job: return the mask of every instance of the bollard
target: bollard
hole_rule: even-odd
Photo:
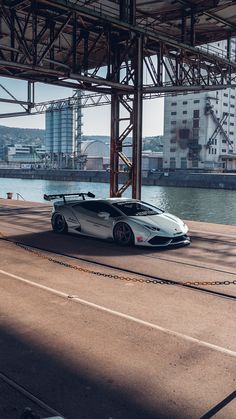
[[[12,199],[13,193],[11,192],[7,192],[7,199]]]

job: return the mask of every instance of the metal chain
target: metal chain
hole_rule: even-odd
[[[14,244],[19,247],[41,258],[64,267],[87,273],[94,275],[105,277],[111,279],[117,279],[123,281],[128,281],[141,283],[161,285],[165,285],[198,286],[203,286],[232,285],[236,285],[236,280],[230,281],[183,281],[177,282],[169,280],[147,279],[136,277],[123,276],[115,274],[109,274],[102,272],[82,267],[78,265],[74,265],[66,262],[59,261],[42,253],[23,244],[13,241],[6,237],[0,232],[0,239],[7,241]]]

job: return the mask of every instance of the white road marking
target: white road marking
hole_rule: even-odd
[[[234,357],[236,357],[236,352],[232,350],[216,345],[210,343],[169,329],[163,327],[143,320],[108,308],[96,304],[85,300],[81,299],[75,295],[71,295],[60,291],[50,287],[45,286],[36,282],[28,280],[19,276],[10,273],[0,269],[0,274],[2,274],[22,282],[23,283],[30,285],[54,294],[60,297],[62,297],[70,300],[93,308],[110,314],[136,323],[157,330],[166,334],[189,342],[194,343],[212,350]]]
[[[1,379],[9,385],[25,396],[32,401],[45,410],[50,414],[57,415],[57,417],[63,419],[59,412],[58,412],[49,406],[41,400],[28,391],[23,387],[18,384],[5,375],[0,372],[0,379]]]

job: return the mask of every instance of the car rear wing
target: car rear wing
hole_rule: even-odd
[[[44,200],[50,201],[58,198],[62,198],[64,202],[65,204],[66,202],[66,197],[71,196],[75,196],[82,197],[82,198],[84,201],[86,196],[90,198],[95,198],[95,195],[93,193],[89,192],[87,193],[74,193],[58,194],[54,194],[50,195],[44,194]]]

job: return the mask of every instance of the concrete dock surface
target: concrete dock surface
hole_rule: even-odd
[[[0,199],[0,419],[19,419],[23,409],[28,406],[44,418],[58,414],[68,419],[191,419],[199,418],[236,419],[236,227],[188,221],[192,242],[190,246],[163,250],[151,248],[123,248],[113,243],[72,235],[58,235],[52,232],[50,221],[51,206],[38,203]]]

